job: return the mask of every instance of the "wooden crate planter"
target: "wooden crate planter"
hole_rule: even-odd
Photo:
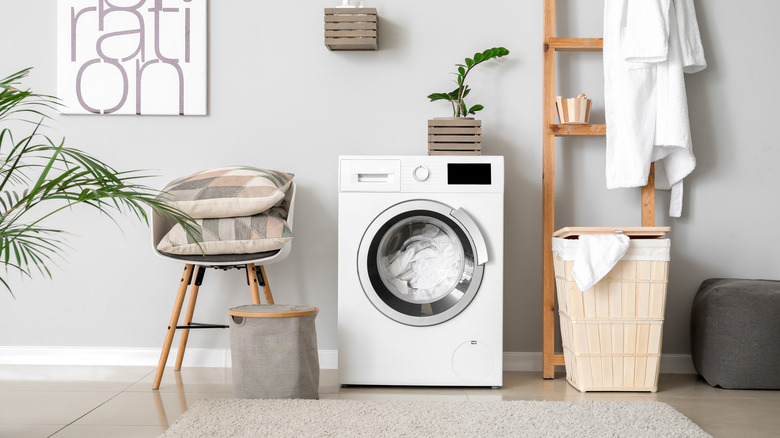
[[[377,8],[324,8],[325,44],[329,50],[377,50]]]
[[[481,155],[481,120],[477,120],[464,118],[442,118],[438,119],[433,119],[428,121],[428,155]]]

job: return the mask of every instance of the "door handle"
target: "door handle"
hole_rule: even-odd
[[[476,251],[476,264],[481,265],[488,261],[488,254],[486,244],[481,232],[476,224],[473,220],[461,207],[449,213],[453,218],[463,226],[471,237],[474,243]]]

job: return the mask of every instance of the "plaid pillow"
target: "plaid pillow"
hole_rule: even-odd
[[[274,207],[267,211],[256,215],[241,217],[199,219],[195,221],[200,228],[203,240],[202,244],[203,250],[192,239],[188,237],[181,225],[177,224],[163,238],[157,246],[158,251],[172,254],[193,255],[247,254],[280,249],[285,243],[293,238],[293,234],[286,220],[287,212],[283,207]]]
[[[219,218],[249,216],[264,212],[282,200],[294,176],[288,173],[245,166],[231,166],[201,171],[172,181],[163,190],[163,197],[169,202],[194,218]]]

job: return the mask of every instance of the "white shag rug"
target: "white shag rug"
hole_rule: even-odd
[[[586,401],[560,402],[528,401],[455,402],[320,400],[265,400],[220,399],[199,401],[188,410],[160,438],[339,437],[393,437],[455,438],[460,437],[638,437],[713,438],[688,418],[667,404],[660,402],[608,402]]]

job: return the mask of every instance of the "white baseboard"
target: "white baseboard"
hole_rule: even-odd
[[[697,374],[690,354],[661,354],[660,371],[662,373],[685,374]]]
[[[504,371],[537,371],[541,372],[543,368],[542,363],[542,352],[505,352],[503,356],[503,367]]]
[[[87,365],[98,366],[102,365],[111,366],[123,365],[130,366],[156,366],[160,356],[160,348],[122,348],[100,347],[0,347],[0,365]],[[228,365],[229,357],[229,349],[215,349],[187,348],[185,361],[187,366],[210,367],[223,367]],[[169,357],[169,363],[176,359],[177,349],[172,347]]]
[[[61,347],[0,347],[0,365],[51,365],[118,366],[156,366],[159,360],[160,350],[148,348]],[[191,367],[231,367],[230,349],[187,348],[184,366]],[[505,352],[503,365],[504,371],[542,371],[542,352]],[[693,366],[691,356],[686,354],[663,354],[661,362],[661,373],[675,373],[694,374],[695,370]],[[325,369],[336,369],[338,365],[338,350],[319,350],[320,368]],[[169,357],[169,365],[173,362],[178,350],[172,347]]]
[[[144,348],[81,347],[0,347],[0,365],[73,365],[96,366],[152,366],[156,367],[160,357],[160,349]],[[231,367],[230,349],[187,348],[183,365],[189,367]],[[322,369],[336,369],[338,364],[337,355],[337,350],[319,350],[319,359]],[[178,352],[178,348],[171,348],[168,359],[168,365],[172,364]]]

